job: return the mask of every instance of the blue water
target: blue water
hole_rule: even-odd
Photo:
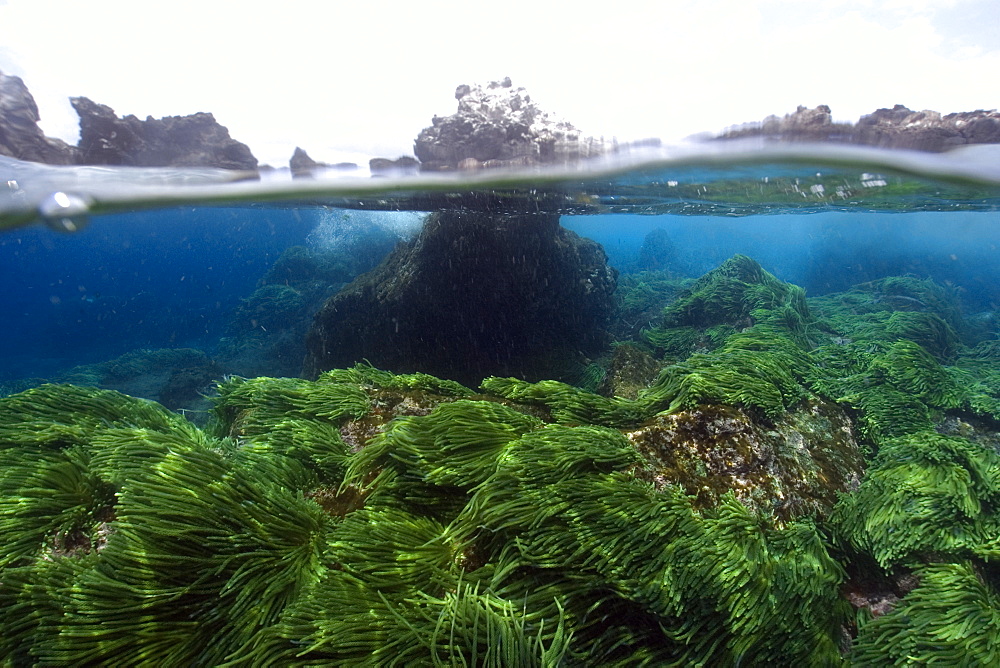
[[[225,174],[163,170],[55,170],[25,163],[3,162],[8,187],[0,197],[0,247],[0,306],[9,326],[0,329],[0,382],[58,378],[79,365],[107,361],[132,351],[166,348],[195,348],[215,357],[226,344],[242,307],[243,336],[252,324],[255,345],[280,346],[284,361],[274,368],[262,352],[259,362],[215,369],[220,372],[295,375],[308,314],[358,274],[374,266],[397,242],[415,234],[424,215],[439,208],[471,209],[497,216],[539,212],[560,213],[561,225],[603,245],[610,265],[623,275],[649,268],[641,259],[641,247],[651,232],[669,250],[656,267],[676,277],[698,278],[738,252],[752,257],[781,279],[802,286],[814,297],[887,276],[912,275],[955,288],[968,316],[991,318],[1000,303],[1000,177],[982,153],[935,156],[863,149],[763,150],[761,154],[712,146],[697,153],[571,172],[421,176],[410,178],[224,183]],[[279,342],[246,306],[282,253],[295,245],[323,252],[338,267],[309,288],[295,314],[298,323]],[[883,196],[880,189],[861,187],[862,176],[888,167],[900,172],[885,172],[900,194]],[[63,208],[51,194],[64,190],[75,205]],[[808,186],[821,176],[827,189],[817,195]],[[732,199],[716,194],[727,187]],[[82,228],[72,235],[56,231]],[[804,155],[818,162],[803,165]]]
[[[0,330],[0,378],[49,377],[78,365],[104,361],[136,349],[194,347],[212,353],[241,299],[248,297],[271,265],[288,246],[307,244],[325,216],[364,214],[313,209],[175,208],[158,211],[100,217],[79,234],[66,235],[38,226],[0,235],[0,280],[9,288],[0,293],[0,307],[12,324]],[[605,215],[561,217],[561,225],[603,245],[611,265],[624,274],[638,271],[639,251],[648,232],[664,229],[676,252],[670,268],[679,275],[697,277],[737,253],[749,255],[781,279],[803,286],[811,296],[848,289],[851,285],[887,276],[913,275],[958,287],[968,314],[999,309],[1000,295],[1000,217],[996,213],[849,213],[762,215],[745,217]]]
[[[11,325],[0,330],[0,367],[4,377],[45,376],[75,365],[106,360],[134,349],[169,347],[211,348],[240,299],[251,294],[261,276],[287,246],[300,244],[316,225],[315,214],[276,209],[179,208],[140,213],[103,216],[78,235],[64,235],[40,226],[0,235],[0,280],[11,288],[0,293],[0,309],[8,315]]]
[[[563,217],[562,225],[602,244],[612,265],[623,272],[634,272],[645,235],[655,229],[664,229],[678,251],[675,265],[690,277],[706,273],[736,253],[747,254],[781,279],[804,287],[810,296],[842,291],[853,285],[887,276],[912,275],[962,287],[965,304],[972,312],[997,308],[1000,303],[1000,218],[997,214],[958,212],[866,213],[835,213],[766,215],[737,218],[713,216],[639,216],[635,215]]]

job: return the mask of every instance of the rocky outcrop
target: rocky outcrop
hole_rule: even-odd
[[[258,162],[246,145],[231,138],[227,129],[218,123],[212,114],[201,112],[186,116],[173,116],[156,119],[149,117],[143,121],[132,115],[119,118],[110,107],[96,103],[85,97],[74,97],[70,101],[80,117],[80,138],[79,147],[82,164],[101,165],[196,167],[210,167],[244,170],[255,170]]]
[[[395,160],[391,160],[386,158],[372,158],[369,162],[369,169],[372,174],[389,173],[416,173],[420,167],[420,163],[414,158],[407,156],[401,156]]]
[[[46,137],[38,124],[40,117],[35,100],[20,77],[5,74],[0,70],[0,155],[5,155],[21,160],[60,165],[77,164],[78,154],[75,148],[60,140]]]
[[[331,169],[341,171],[353,171],[358,169],[358,164],[350,162],[344,162],[332,164],[316,161],[310,157],[306,151],[300,147],[296,147],[289,162],[289,167],[293,177],[294,178],[311,176],[314,172],[318,171]]]
[[[425,372],[475,386],[487,375],[516,376],[527,380],[572,378],[582,370],[585,355],[596,353],[608,343],[607,325],[614,307],[615,271],[608,267],[601,246],[560,227],[557,215],[497,216],[457,211],[441,211],[430,216],[418,238],[395,249],[378,268],[360,277],[328,301],[316,315],[306,341],[305,375],[314,376],[327,369],[349,366],[361,360],[395,372]]]
[[[811,398],[771,423],[763,423],[742,409],[733,406],[703,405],[690,410],[658,415],[626,435],[651,466],[638,474],[657,486],[680,484],[695,504],[704,507],[715,507],[724,494],[731,492],[748,508],[775,515],[785,520],[805,515],[826,516],[838,500],[838,495],[856,488],[864,470],[864,460],[849,417],[840,406]]]
[[[469,169],[536,164],[566,163],[602,154],[609,148],[603,141],[585,136],[570,123],[541,110],[522,87],[513,88],[510,78],[490,83],[484,87],[477,85],[460,85],[454,94],[458,102],[458,111],[450,116],[433,118],[431,126],[421,130],[415,142],[414,151],[424,170],[444,170]]]
[[[943,115],[935,111],[913,111],[902,105],[897,105],[890,109],[883,108],[860,118],[856,124],[833,122],[830,107],[821,104],[812,110],[800,105],[796,111],[783,117],[771,116],[760,123],[732,128],[721,135],[719,139],[758,137],[787,141],[808,141],[848,143],[898,149],[910,149],[938,152],[966,144],[1000,144],[1000,113],[994,110],[954,113]]]

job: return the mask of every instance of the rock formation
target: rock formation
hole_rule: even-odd
[[[74,164],[78,162],[78,154],[75,148],[60,140],[46,137],[38,125],[40,118],[35,100],[20,77],[5,74],[0,70],[0,155],[5,155],[21,160],[61,165]]]
[[[522,87],[513,88],[510,78],[490,83],[485,87],[477,85],[460,85],[454,94],[459,103],[457,113],[446,117],[434,117],[431,125],[420,132],[415,142],[414,151],[424,170],[448,170],[544,163],[563,163],[603,154],[608,148],[603,141],[585,136],[570,123],[541,110]]]
[[[783,117],[771,116],[760,123],[732,128],[720,135],[719,140],[759,136],[786,141],[810,141],[858,144],[897,149],[910,149],[939,152],[965,144],[1000,144],[1000,112],[980,110],[943,115],[935,111],[913,111],[902,105],[896,105],[891,109],[883,108],[860,118],[856,124],[833,122],[830,107],[821,104],[812,110],[800,105],[796,111]]]
[[[503,216],[444,210],[431,216],[417,239],[396,248],[379,267],[357,279],[334,297],[317,313],[307,339],[304,372],[311,377],[326,369],[348,366],[362,360],[396,372],[421,371],[476,386],[485,375],[514,376],[527,379],[572,378],[581,370],[585,355],[595,353],[608,343],[607,325],[612,312],[616,275],[600,246],[560,227],[557,215]]]
[[[85,97],[75,97],[70,100],[80,117],[80,148],[82,164],[99,165],[198,167],[210,167],[245,170],[255,170],[258,162],[246,145],[231,138],[227,129],[218,123],[212,114],[203,112],[185,116],[175,116],[156,119],[149,117],[143,121],[132,115],[119,118],[110,107],[92,101]]]
[[[414,158],[407,156],[401,156],[395,160],[391,160],[386,158],[372,158],[369,162],[369,169],[372,174],[391,172],[400,173],[416,173],[420,167],[420,163]]]
[[[332,164],[317,161],[311,158],[305,150],[299,147],[296,147],[289,162],[289,168],[292,174],[293,178],[310,176],[313,172],[321,170],[332,169],[342,171],[353,171],[358,169],[358,164],[350,162],[344,162]]]

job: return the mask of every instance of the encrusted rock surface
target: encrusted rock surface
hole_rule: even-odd
[[[211,167],[244,170],[255,170],[258,162],[246,145],[231,138],[227,129],[218,123],[212,114],[203,112],[190,115],[141,120],[132,115],[119,118],[110,107],[92,101],[85,97],[75,97],[70,100],[80,117],[80,140],[81,164],[100,165],[195,167]]]
[[[708,405],[669,415],[660,415],[639,428],[625,433],[652,465],[648,476],[655,485],[679,484],[703,506],[714,506],[722,494],[732,490],[743,504],[786,519],[812,513],[824,515],[834,506],[838,493],[851,490],[857,486],[864,468],[863,458],[848,415],[836,405],[812,398],[769,425],[755,419],[737,407]]]
[[[434,117],[431,126],[422,130],[415,141],[414,152],[425,170],[473,169],[532,164],[566,163],[603,154],[609,148],[602,140],[585,136],[570,123],[543,111],[531,98],[523,87],[513,87],[510,78],[494,81],[484,87],[479,85],[460,85],[454,94],[459,103],[457,113],[446,117]]]
[[[476,386],[486,375],[515,376],[529,380],[570,378],[581,368],[586,354],[599,351],[608,341],[607,325],[614,308],[615,271],[608,267],[601,246],[560,227],[557,215],[501,216],[445,210],[431,215],[417,239],[396,248],[379,267],[360,277],[328,301],[317,314],[308,336],[304,373],[311,378],[326,369],[349,366],[362,360],[395,372],[423,372]]]
[[[5,155],[21,160],[61,165],[77,164],[79,156],[75,148],[60,140],[46,137],[38,124],[40,117],[35,100],[20,77],[5,74],[0,70],[0,155]]]
[[[649,386],[656,378],[663,365],[663,363],[644,350],[630,343],[623,343],[615,347],[607,372],[598,389],[598,393],[610,397],[619,397],[634,399],[638,396],[639,392]]]
[[[914,111],[902,105],[896,105],[891,109],[882,108],[860,118],[856,124],[833,122],[830,106],[820,105],[812,109],[800,105],[794,113],[782,117],[770,116],[760,123],[730,128],[718,138],[729,139],[760,136],[787,141],[825,141],[866,145],[898,149],[911,149],[939,152],[965,144],[1000,144],[1000,114],[995,109],[945,114],[930,110]]]

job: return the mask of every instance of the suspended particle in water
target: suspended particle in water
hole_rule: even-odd
[[[89,221],[88,215],[90,210],[89,204],[84,197],[66,192],[58,191],[45,198],[38,206],[38,212],[47,226],[55,231],[70,233],[77,232],[84,228]]]

